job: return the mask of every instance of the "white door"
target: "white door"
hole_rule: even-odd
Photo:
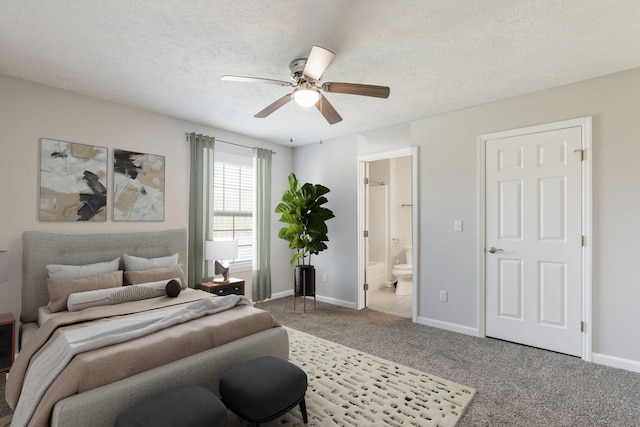
[[[581,157],[582,132],[579,126],[490,140],[486,142],[485,218],[486,236],[486,335],[501,339],[578,356],[582,354],[581,324],[582,316],[582,189]]]

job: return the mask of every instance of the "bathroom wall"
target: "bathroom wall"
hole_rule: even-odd
[[[411,245],[412,239],[412,211],[411,207],[412,199],[412,193],[411,182],[412,172],[411,157],[407,156],[405,157],[399,157],[390,159],[390,186],[391,190],[390,205],[390,211],[391,237],[389,255],[392,264],[397,264],[412,263],[406,257],[404,246]]]
[[[410,263],[406,258],[404,246],[412,243],[411,196],[411,179],[412,175],[411,158],[408,156],[369,162],[369,261],[384,261],[387,265],[386,280],[392,283],[395,279],[391,273],[392,265]],[[387,206],[383,202],[386,190]],[[385,233],[384,227],[388,227],[388,233]],[[384,182],[384,186],[379,185]]]
[[[388,263],[389,227],[389,199],[390,164],[389,160],[374,161],[369,163],[369,257],[369,261],[376,261]]]

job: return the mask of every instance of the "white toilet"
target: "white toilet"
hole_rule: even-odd
[[[395,294],[398,295],[412,295],[412,265],[411,263],[413,258],[412,255],[412,246],[405,246],[406,257],[407,263],[405,264],[397,264],[393,266],[392,271],[393,276],[397,279],[397,282]]]

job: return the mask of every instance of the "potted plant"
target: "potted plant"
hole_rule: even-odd
[[[327,248],[328,232],[326,221],[335,217],[331,210],[323,206],[328,200],[324,195],[331,191],[326,187],[318,184],[305,183],[301,185],[293,172],[288,177],[289,188],[282,194],[282,202],[277,205],[275,212],[281,214],[279,221],[289,224],[279,231],[277,236],[289,242],[289,247],[296,250],[291,260],[291,265],[295,265],[295,295],[315,296],[315,269],[311,262],[311,255],[316,255]]]

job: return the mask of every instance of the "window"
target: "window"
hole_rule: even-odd
[[[238,258],[231,261],[235,265],[244,264],[251,265],[253,250],[253,204],[254,178],[252,157],[235,155],[222,152],[216,152],[214,169],[214,206],[213,235],[214,239],[227,239],[232,238],[238,240]]]

